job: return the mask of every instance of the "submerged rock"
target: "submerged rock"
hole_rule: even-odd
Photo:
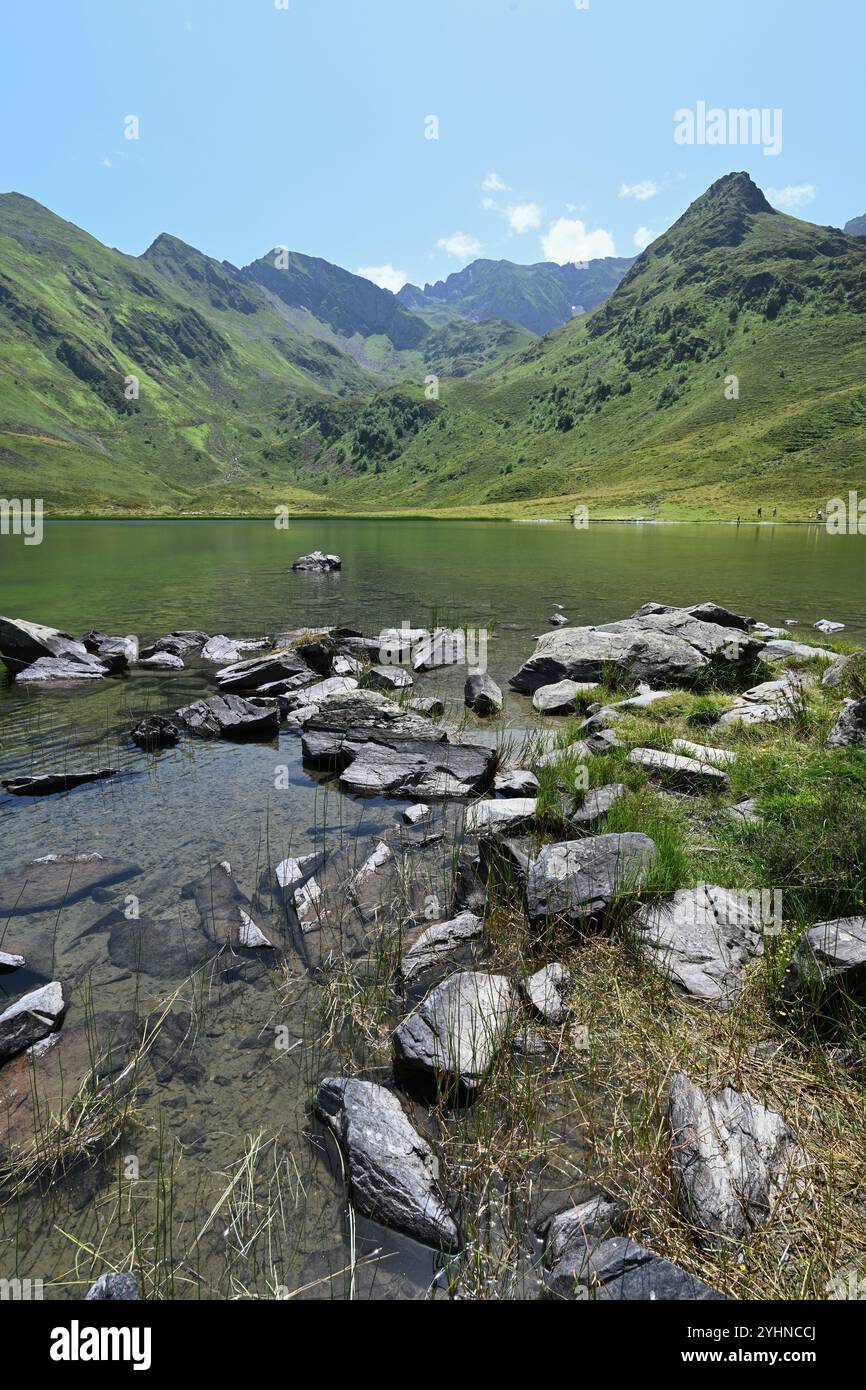
[[[52,982],[24,996],[0,1014],[0,1064],[9,1060],[59,1028],[66,1007],[60,982]]]
[[[516,996],[506,977],[478,972],[461,972],[447,978],[433,989],[415,1011],[400,1024],[394,1034],[395,1062],[407,1073],[419,1073],[430,1079],[441,1076],[450,1084],[457,1084],[470,1093],[477,1090],[509,1030],[516,1012]]]
[[[46,774],[3,780],[1,785],[12,795],[21,796],[37,796],[53,794],[70,790],[80,785],[112,778],[117,775],[116,770],[102,770],[97,772],[73,774]]]
[[[86,854],[50,854],[0,875],[0,917],[29,914],[44,911],[52,911],[91,895],[97,890],[138,875],[141,871],[137,865],[106,859],[98,853]]]
[[[739,995],[746,966],[763,952],[760,917],[742,895],[714,885],[701,885],[697,888],[680,890],[665,901],[642,906],[630,923],[630,929],[656,968],[689,995],[721,1007],[728,1007]]]
[[[727,1087],[717,1095],[706,1094],[684,1074],[676,1074],[671,1081],[669,1095],[673,1162],[679,1178],[679,1201],[684,1218],[698,1229],[700,1243],[707,1249],[721,1249],[744,1238],[768,1219],[784,1191],[800,1193],[802,1181],[796,1177],[810,1163],[780,1114],[768,1109],[752,1097]]]
[[[605,914],[619,895],[637,892],[658,859],[658,850],[650,837],[631,832],[626,834],[610,834],[547,845],[536,854],[530,856],[525,876],[525,891],[527,912],[531,923],[541,922],[550,917],[560,917],[575,925],[582,925]],[[519,860],[514,869],[520,874]]]
[[[460,1245],[456,1225],[436,1192],[437,1163],[428,1143],[415,1131],[397,1097],[380,1085],[352,1078],[328,1078],[320,1084],[315,1104],[316,1113],[337,1139],[345,1155],[350,1199],[361,1214],[437,1248],[452,1249]]]
[[[251,949],[272,948],[272,943],[254,920],[252,904],[235,883],[229,863],[222,862],[211,869],[192,889],[204,933],[213,942],[235,949]]]

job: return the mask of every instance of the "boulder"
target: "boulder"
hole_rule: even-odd
[[[494,779],[493,790],[496,795],[507,798],[531,799],[537,797],[539,789],[538,778],[531,770],[520,768],[497,774]]]
[[[362,663],[354,657],[343,654],[337,654],[333,660],[331,669],[334,676],[341,676],[353,678],[360,683],[364,670]]]
[[[807,1003],[818,1008],[829,1017],[836,1017],[859,1025],[859,1012],[866,1007],[866,917],[821,922],[808,929],[797,945],[785,976],[783,993],[787,1000]]]
[[[63,631],[18,619],[12,619],[0,616],[0,657],[13,677],[27,667],[44,658],[65,660],[72,663],[89,663],[90,656],[84,644],[75,640],[71,635]]]
[[[803,1190],[799,1176],[810,1161],[795,1141],[783,1117],[749,1095],[727,1087],[715,1096],[704,1092],[684,1074],[674,1074],[669,1090],[672,1159],[678,1176],[680,1208],[685,1219],[699,1231],[699,1244],[709,1250],[729,1248],[767,1221],[783,1193],[798,1195]]]
[[[146,750],[151,751],[176,745],[179,739],[180,733],[178,726],[173,720],[165,716],[150,716],[138,722],[131,732],[130,736],[133,742]]]
[[[418,978],[444,962],[451,965],[458,954],[471,954],[481,944],[484,934],[483,920],[471,912],[462,912],[453,919],[424,928],[402,957],[401,973],[405,985],[414,983]]]
[[[471,1094],[479,1088],[509,1030],[516,1011],[515,992],[504,976],[468,971],[452,975],[435,987],[412,1014],[403,1020],[394,1033],[395,1062],[405,1073],[420,1074],[430,1080],[439,1077]]]
[[[24,996],[0,1013],[0,1064],[6,1062],[58,1029],[66,1007],[60,982],[52,982]]]
[[[342,566],[341,557],[335,554],[326,554],[321,551],[317,550],[309,554],[299,557],[292,565],[293,571],[317,573],[329,573],[341,570]]]
[[[0,874],[0,918],[55,910],[89,896],[98,890],[138,875],[141,871],[138,866],[104,858],[98,853],[51,854]]]
[[[229,739],[256,738],[271,739],[279,733],[280,711],[277,701],[263,699],[249,700],[233,695],[218,695],[174,711],[173,719],[183,726],[189,734],[201,738],[225,738]]]
[[[778,680],[764,682],[742,693],[731,708],[722,715],[718,722],[719,728],[742,724],[748,725],[779,722],[792,717],[802,696],[803,682],[799,675],[793,673]]]
[[[659,1302],[664,1301],[721,1301],[727,1297],[671,1262],[641,1246],[629,1237],[617,1236],[603,1241],[592,1248],[581,1250],[577,1243],[550,1271],[545,1282],[548,1297],[579,1300]]]
[[[554,684],[543,686],[536,691],[533,697],[533,706],[536,711],[545,715],[557,715],[574,714],[577,709],[577,700],[580,694],[595,689],[595,682],[577,682],[570,680],[563,680]]]
[[[545,1263],[552,1272],[554,1285],[561,1282],[555,1271],[562,1261],[578,1256],[582,1260],[586,1252],[620,1230],[625,1217],[624,1204],[603,1193],[554,1215],[541,1227],[545,1240]]]
[[[464,688],[464,704],[480,717],[494,716],[501,713],[503,706],[502,691],[488,674],[474,674],[467,678]]]
[[[785,639],[772,639],[764,644],[761,654],[762,658],[767,660],[784,661],[789,659],[808,660],[819,658],[833,662],[839,654],[823,648]]]
[[[609,834],[547,845],[529,858],[525,879],[526,906],[530,922],[536,924],[550,917],[562,918],[574,925],[584,925],[605,914],[619,895],[638,891],[657,861],[658,851],[653,841],[643,834],[630,832],[625,834]],[[514,868],[520,873],[519,859]]]
[[[435,697],[410,698],[406,703],[406,708],[430,720],[435,720],[440,718],[444,715],[445,709],[444,701]]]
[[[102,1275],[91,1287],[85,1296],[85,1301],[139,1301],[141,1297],[140,1287],[135,1277],[131,1273],[117,1272],[110,1272]]]
[[[464,835],[505,833],[518,831],[532,826],[535,819],[537,804],[536,799],[511,798],[502,800],[484,800],[476,802],[467,808],[464,818]]]
[[[140,654],[141,659],[148,661],[161,654],[182,658],[202,648],[208,639],[208,635],[204,633],[191,631],[178,631],[159,638],[141,649]]]
[[[699,676],[726,671],[745,672],[755,665],[761,651],[761,643],[736,628],[728,628],[693,617],[687,610],[673,609],[593,627],[563,628],[540,637],[534,654],[511,681],[513,689],[530,694],[542,687],[565,679],[598,684],[606,667],[612,665],[634,678],[660,684],[689,685]]]
[[[386,693],[408,688],[414,685],[414,680],[411,674],[400,666],[378,665],[372,667],[365,673],[364,684],[369,688],[382,691]],[[357,688],[358,681],[354,681],[351,688]]]
[[[116,770],[102,770],[96,772],[72,774],[44,774],[3,780],[1,784],[11,795],[22,796],[41,796],[67,791],[83,784],[109,779],[117,775]]]
[[[840,714],[827,739],[827,746],[832,748],[841,747],[866,748],[866,698],[861,698],[848,705]]]
[[[617,801],[628,794],[628,788],[623,784],[607,784],[588,791],[584,797],[581,805],[574,810],[571,816],[572,823],[583,830],[589,830],[595,827],[608,813]]]
[[[16,954],[0,951],[0,973],[10,973],[25,966],[26,962],[24,956]]]
[[[750,902],[741,895],[713,885],[701,885],[696,888],[680,890],[667,899],[642,906],[631,921],[629,929],[655,967],[687,994],[726,1009],[739,995],[746,966],[762,953],[761,923]]]
[[[403,819],[408,825],[416,826],[424,823],[428,821],[432,818],[432,812],[430,806],[420,803],[404,810],[403,815]]]
[[[729,750],[696,743],[680,738],[675,738],[672,742],[671,747],[674,752],[691,758],[701,763],[721,768],[732,765],[736,760],[736,754]]]
[[[550,626],[559,627],[564,626],[568,624],[568,619],[562,612],[556,612],[549,619]]]
[[[838,656],[825,671],[822,678],[822,686],[826,688],[835,688],[841,685],[846,680],[848,673],[852,668],[856,659],[854,654]]]
[[[340,771],[357,755],[357,746],[364,742],[401,737],[416,740],[445,742],[446,731],[411,709],[400,705],[378,692],[358,690],[332,696],[322,703],[315,717],[307,721],[303,743],[304,760],[306,764],[323,770]]]
[[[429,1145],[411,1124],[396,1095],[377,1084],[353,1078],[329,1078],[320,1083],[315,1102],[316,1113],[337,1139],[344,1153],[350,1200],[361,1214],[388,1227],[403,1232],[434,1248],[453,1249],[459,1246],[458,1228],[436,1192],[437,1164]]]
[[[756,625],[752,617],[741,615],[713,602],[707,601],[680,609],[675,606],[649,602],[642,606],[632,617],[639,618],[655,615],[671,614],[683,611],[704,622],[715,623],[723,627],[745,631]]]
[[[215,866],[190,890],[195,899],[203,932],[211,941],[234,950],[272,948],[272,943],[254,920],[252,904],[235,883],[229,863],[223,862]]]
[[[81,639],[85,648],[113,671],[122,670],[138,662],[140,653],[138,637],[132,634],[114,637],[92,630]]]
[[[109,674],[108,667],[94,657],[87,656],[86,659],[75,659],[43,657],[19,671],[15,678],[17,684],[40,684],[61,683],[98,680]]]
[[[447,629],[441,628],[425,634],[412,648],[412,667],[417,672],[424,672],[445,666],[466,664],[467,658],[466,633],[461,629]]]
[[[282,700],[287,713],[294,713],[301,709],[311,705],[319,706],[334,696],[348,694],[358,690],[358,683],[355,679],[347,677],[331,677],[311,685],[296,693],[289,694]],[[264,688],[270,691],[274,688],[269,686]]]
[[[221,691],[225,693],[257,692],[268,688],[268,692],[275,695],[302,689],[316,682],[317,673],[312,670],[295,651],[284,649],[262,657],[254,658],[234,663],[217,671],[216,679]]]
[[[223,666],[236,663],[241,659],[241,644],[221,634],[210,638],[201,650],[201,657],[203,661]]]
[[[523,984],[523,990],[530,1008],[549,1025],[559,1025],[564,1022],[568,1012],[565,999],[571,979],[570,974],[565,967],[557,963],[547,965],[526,979]]]
[[[142,657],[140,665],[149,670],[165,670],[176,671],[185,669],[185,663],[181,657],[167,651],[158,651],[147,657]]]
[[[814,623],[813,627],[825,635],[831,635],[845,630],[846,624],[836,621],[823,619]]]
[[[650,776],[661,780],[673,788],[688,792],[709,792],[725,789],[728,785],[728,776],[718,768],[691,758],[654,749],[636,748],[627,755],[629,764],[639,767]]]

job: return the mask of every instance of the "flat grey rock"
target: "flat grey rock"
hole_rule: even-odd
[[[768,1109],[749,1095],[727,1087],[717,1095],[707,1094],[680,1072],[671,1079],[669,1095],[672,1159],[678,1176],[680,1208],[685,1219],[699,1231],[699,1242],[707,1249],[730,1248],[768,1220],[783,1193],[792,1196],[801,1191],[801,1175],[809,1161],[779,1113]]]
[[[545,1263],[552,1272],[554,1284],[562,1282],[557,1274],[557,1268],[564,1260],[569,1260],[569,1269],[575,1269],[575,1256],[581,1262],[589,1251],[614,1234],[621,1228],[625,1215],[623,1204],[602,1193],[552,1216],[543,1227],[545,1239]]]
[[[512,833],[531,826],[534,822],[537,808],[537,800],[533,798],[511,798],[502,800],[485,800],[474,803],[466,809],[464,820],[464,835],[497,833],[501,831]]]
[[[396,1095],[381,1086],[352,1078],[328,1078],[320,1084],[315,1103],[316,1113],[337,1139],[344,1153],[351,1200],[361,1214],[437,1248],[454,1249],[460,1245],[456,1224],[436,1192],[437,1162],[428,1143],[414,1129]]]
[[[528,1004],[543,1021],[551,1025],[559,1025],[565,1020],[568,1012],[566,998],[571,979],[569,971],[560,964],[552,962],[524,980],[523,988]]]
[[[629,1237],[617,1235],[584,1252],[577,1246],[562,1258],[546,1277],[547,1297],[585,1301],[722,1301],[727,1297],[671,1262],[640,1245]]]
[[[401,971],[404,983],[409,984],[436,967],[447,961],[466,948],[472,949],[482,941],[484,933],[483,919],[470,912],[463,912],[451,920],[434,924],[424,929],[403,956]]]
[[[826,688],[836,688],[844,682],[855,661],[855,655],[838,655],[825,671],[822,678],[822,686]]]
[[[831,748],[845,747],[866,748],[866,697],[849,704],[839,716],[827,740],[827,746]]]
[[[583,693],[596,687],[593,682],[578,682],[570,680],[563,680],[550,685],[543,686],[536,691],[533,697],[533,707],[539,713],[546,715],[562,715],[575,713],[577,708],[577,698]]]
[[[639,767],[649,775],[660,779],[676,789],[692,792],[706,792],[725,789],[728,785],[728,776],[718,768],[691,758],[654,749],[638,748],[631,751],[628,756],[628,763]]]
[[[0,951],[0,973],[10,973],[25,966],[26,963],[24,955],[9,953],[4,951]]]
[[[68,854],[57,853],[47,855],[0,874],[0,917],[30,914],[45,911],[53,911],[92,895],[95,891],[138,875],[141,871],[137,865],[105,858],[97,853]]]
[[[619,800],[628,795],[627,785],[613,783],[591,789],[586,793],[580,806],[575,809],[571,816],[572,823],[584,830],[592,829],[605,818],[611,809]]]
[[[95,657],[87,656],[86,660],[62,658],[43,657],[19,671],[15,678],[17,684],[49,684],[100,680],[108,674],[108,668]]]
[[[280,711],[276,701],[260,699],[251,700],[232,695],[218,695],[205,700],[201,700],[175,711],[173,718],[193,736],[208,739],[273,738],[278,734],[280,725]]]
[[[857,1027],[857,1011],[866,1007],[866,917],[840,919],[818,923],[805,932],[795,949],[785,977],[783,994],[788,999],[808,1003],[835,1016],[841,1016]]]
[[[532,799],[537,797],[539,789],[538,777],[530,770],[518,768],[513,770],[497,774],[494,779],[493,788],[494,793],[505,798]]]
[[[702,885],[697,888],[680,890],[664,901],[643,905],[632,920],[629,928],[654,966],[687,994],[722,1008],[728,1007],[739,995],[746,966],[763,952],[761,924],[749,901],[729,890],[712,885]]]
[[[631,832],[626,834],[608,834],[548,845],[530,857],[525,879],[527,912],[531,923],[539,923],[549,917],[562,918],[574,925],[583,925],[592,919],[604,915],[618,896],[637,892],[659,857],[654,841],[642,834]],[[514,867],[519,874],[519,863]]]
[[[293,649],[283,649],[261,657],[253,658],[233,663],[217,671],[216,678],[220,688],[225,693],[258,692],[271,686],[271,693],[288,693],[293,690],[299,690],[316,682],[319,677]]]
[[[699,762],[724,769],[734,764],[736,760],[735,752],[725,749],[696,743],[680,738],[675,738],[672,742],[671,746],[674,753],[689,757]]]
[[[407,1071],[424,1073],[430,1079],[440,1075],[470,1093],[478,1089],[507,1034],[515,1017],[516,999],[512,986],[504,976],[475,972],[461,972],[447,978],[433,989],[415,1011],[402,1021],[394,1033],[394,1050],[396,1062]]]
[[[0,657],[13,676],[43,658],[58,659],[87,664],[90,660],[90,655],[83,643],[78,641],[68,633],[43,625],[0,616]]]
[[[415,827],[428,821],[432,818],[432,810],[428,805],[420,803],[404,810],[403,815],[404,822]]]
[[[214,866],[191,890],[198,908],[202,930],[211,941],[234,950],[271,948],[273,944],[254,919],[252,904],[234,881],[229,863],[223,862]]]
[[[410,672],[403,667],[388,665],[378,665],[372,667],[365,673],[364,684],[369,688],[387,693],[409,688],[414,685],[414,679]],[[356,681],[353,688],[357,688]]]
[[[185,669],[185,664],[182,658],[172,653],[165,651],[159,651],[150,656],[141,658],[140,664],[143,668],[148,669],[177,671]]]
[[[831,661],[835,660],[839,654],[827,649],[790,640],[780,639],[772,639],[765,643],[761,654],[764,659],[778,661],[783,661],[791,659],[808,660],[820,658]]]

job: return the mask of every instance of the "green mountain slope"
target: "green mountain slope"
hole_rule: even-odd
[[[593,309],[613,292],[633,263],[631,259],[610,257],[589,262],[583,267],[573,264],[540,263],[533,265],[520,265],[506,261],[476,260],[464,269],[435,284],[429,284],[422,290],[412,285],[405,285],[396,296],[401,303],[436,325],[459,318],[477,322],[493,318],[511,321],[537,334],[545,334],[568,322],[577,314]]]
[[[400,438],[387,461],[379,448],[374,475],[354,432],[335,442],[333,451],[343,475],[331,481],[346,506],[484,511],[494,514],[561,514],[582,503],[597,515],[749,517],[758,512],[800,518],[851,487],[866,492],[866,243],[834,229],[817,227],[774,211],[744,172],[720,180],[638,259],[611,298],[591,314],[546,337],[484,379],[446,384],[436,418]],[[364,411],[368,420],[378,412],[386,429],[391,396],[385,392]]]

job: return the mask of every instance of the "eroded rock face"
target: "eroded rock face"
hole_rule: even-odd
[[[61,983],[53,982],[26,995],[0,1013],[0,1064],[11,1059],[58,1029],[66,1008]]]
[[[619,895],[637,892],[659,857],[654,841],[645,835],[631,832],[626,834],[609,834],[548,845],[530,857],[525,877],[526,906],[530,922],[537,923],[549,917],[559,917],[575,925],[585,925],[591,920],[604,915]],[[518,877],[522,868],[518,858],[513,866]],[[508,841],[513,846],[520,842]]]
[[[510,1027],[516,1011],[516,994],[506,977],[477,972],[461,972],[451,976],[434,988],[417,1009],[400,1024],[394,1033],[394,1052],[397,1065],[409,1073],[420,1073],[431,1080],[439,1076],[471,1093],[478,1089]]]
[[[787,999],[808,1003],[826,1012],[828,1016],[838,1016],[856,1022],[857,1011],[866,1007],[866,917],[833,920],[816,924],[806,932],[797,945],[785,977],[784,994]]]
[[[510,682],[515,690],[530,694],[543,686],[566,680],[597,683],[601,679],[604,667],[611,664],[639,680],[675,685],[690,685],[700,673],[725,670],[747,671],[756,663],[763,644],[745,634],[739,627],[726,627],[694,617],[687,609],[644,612],[632,618],[593,627],[563,628],[540,636],[534,655]]]
[[[727,1087],[717,1095],[707,1094],[682,1073],[673,1076],[669,1092],[672,1156],[679,1180],[680,1207],[685,1219],[698,1229],[700,1244],[709,1249],[730,1247],[730,1242],[742,1239],[769,1218],[783,1193],[796,1196],[801,1189],[801,1173],[810,1163],[780,1114],[767,1108],[749,1095]]]
[[[866,747],[866,697],[852,703],[843,710],[836,722],[827,740],[828,747],[853,747],[862,748]]]
[[[90,655],[83,643],[76,640],[68,633],[42,625],[0,616],[0,657],[13,677],[42,658],[61,659],[71,663],[90,664]]]
[[[361,1214],[437,1248],[453,1249],[459,1246],[458,1228],[436,1192],[437,1164],[429,1145],[411,1124],[397,1097],[380,1085],[351,1078],[328,1078],[320,1084],[315,1103],[316,1113],[332,1132],[344,1151],[352,1201]]]
[[[750,902],[741,895],[713,885],[701,885],[697,888],[680,890],[664,901],[641,906],[629,926],[640,940],[642,948],[657,968],[687,994],[722,1008],[728,1007],[739,995],[746,966],[763,952],[761,924]]]
[[[645,1248],[627,1236],[618,1236],[603,1241],[590,1249],[582,1251],[576,1246],[559,1261],[547,1277],[546,1286],[549,1297],[574,1300],[660,1301],[720,1301],[727,1297],[671,1262]]]

